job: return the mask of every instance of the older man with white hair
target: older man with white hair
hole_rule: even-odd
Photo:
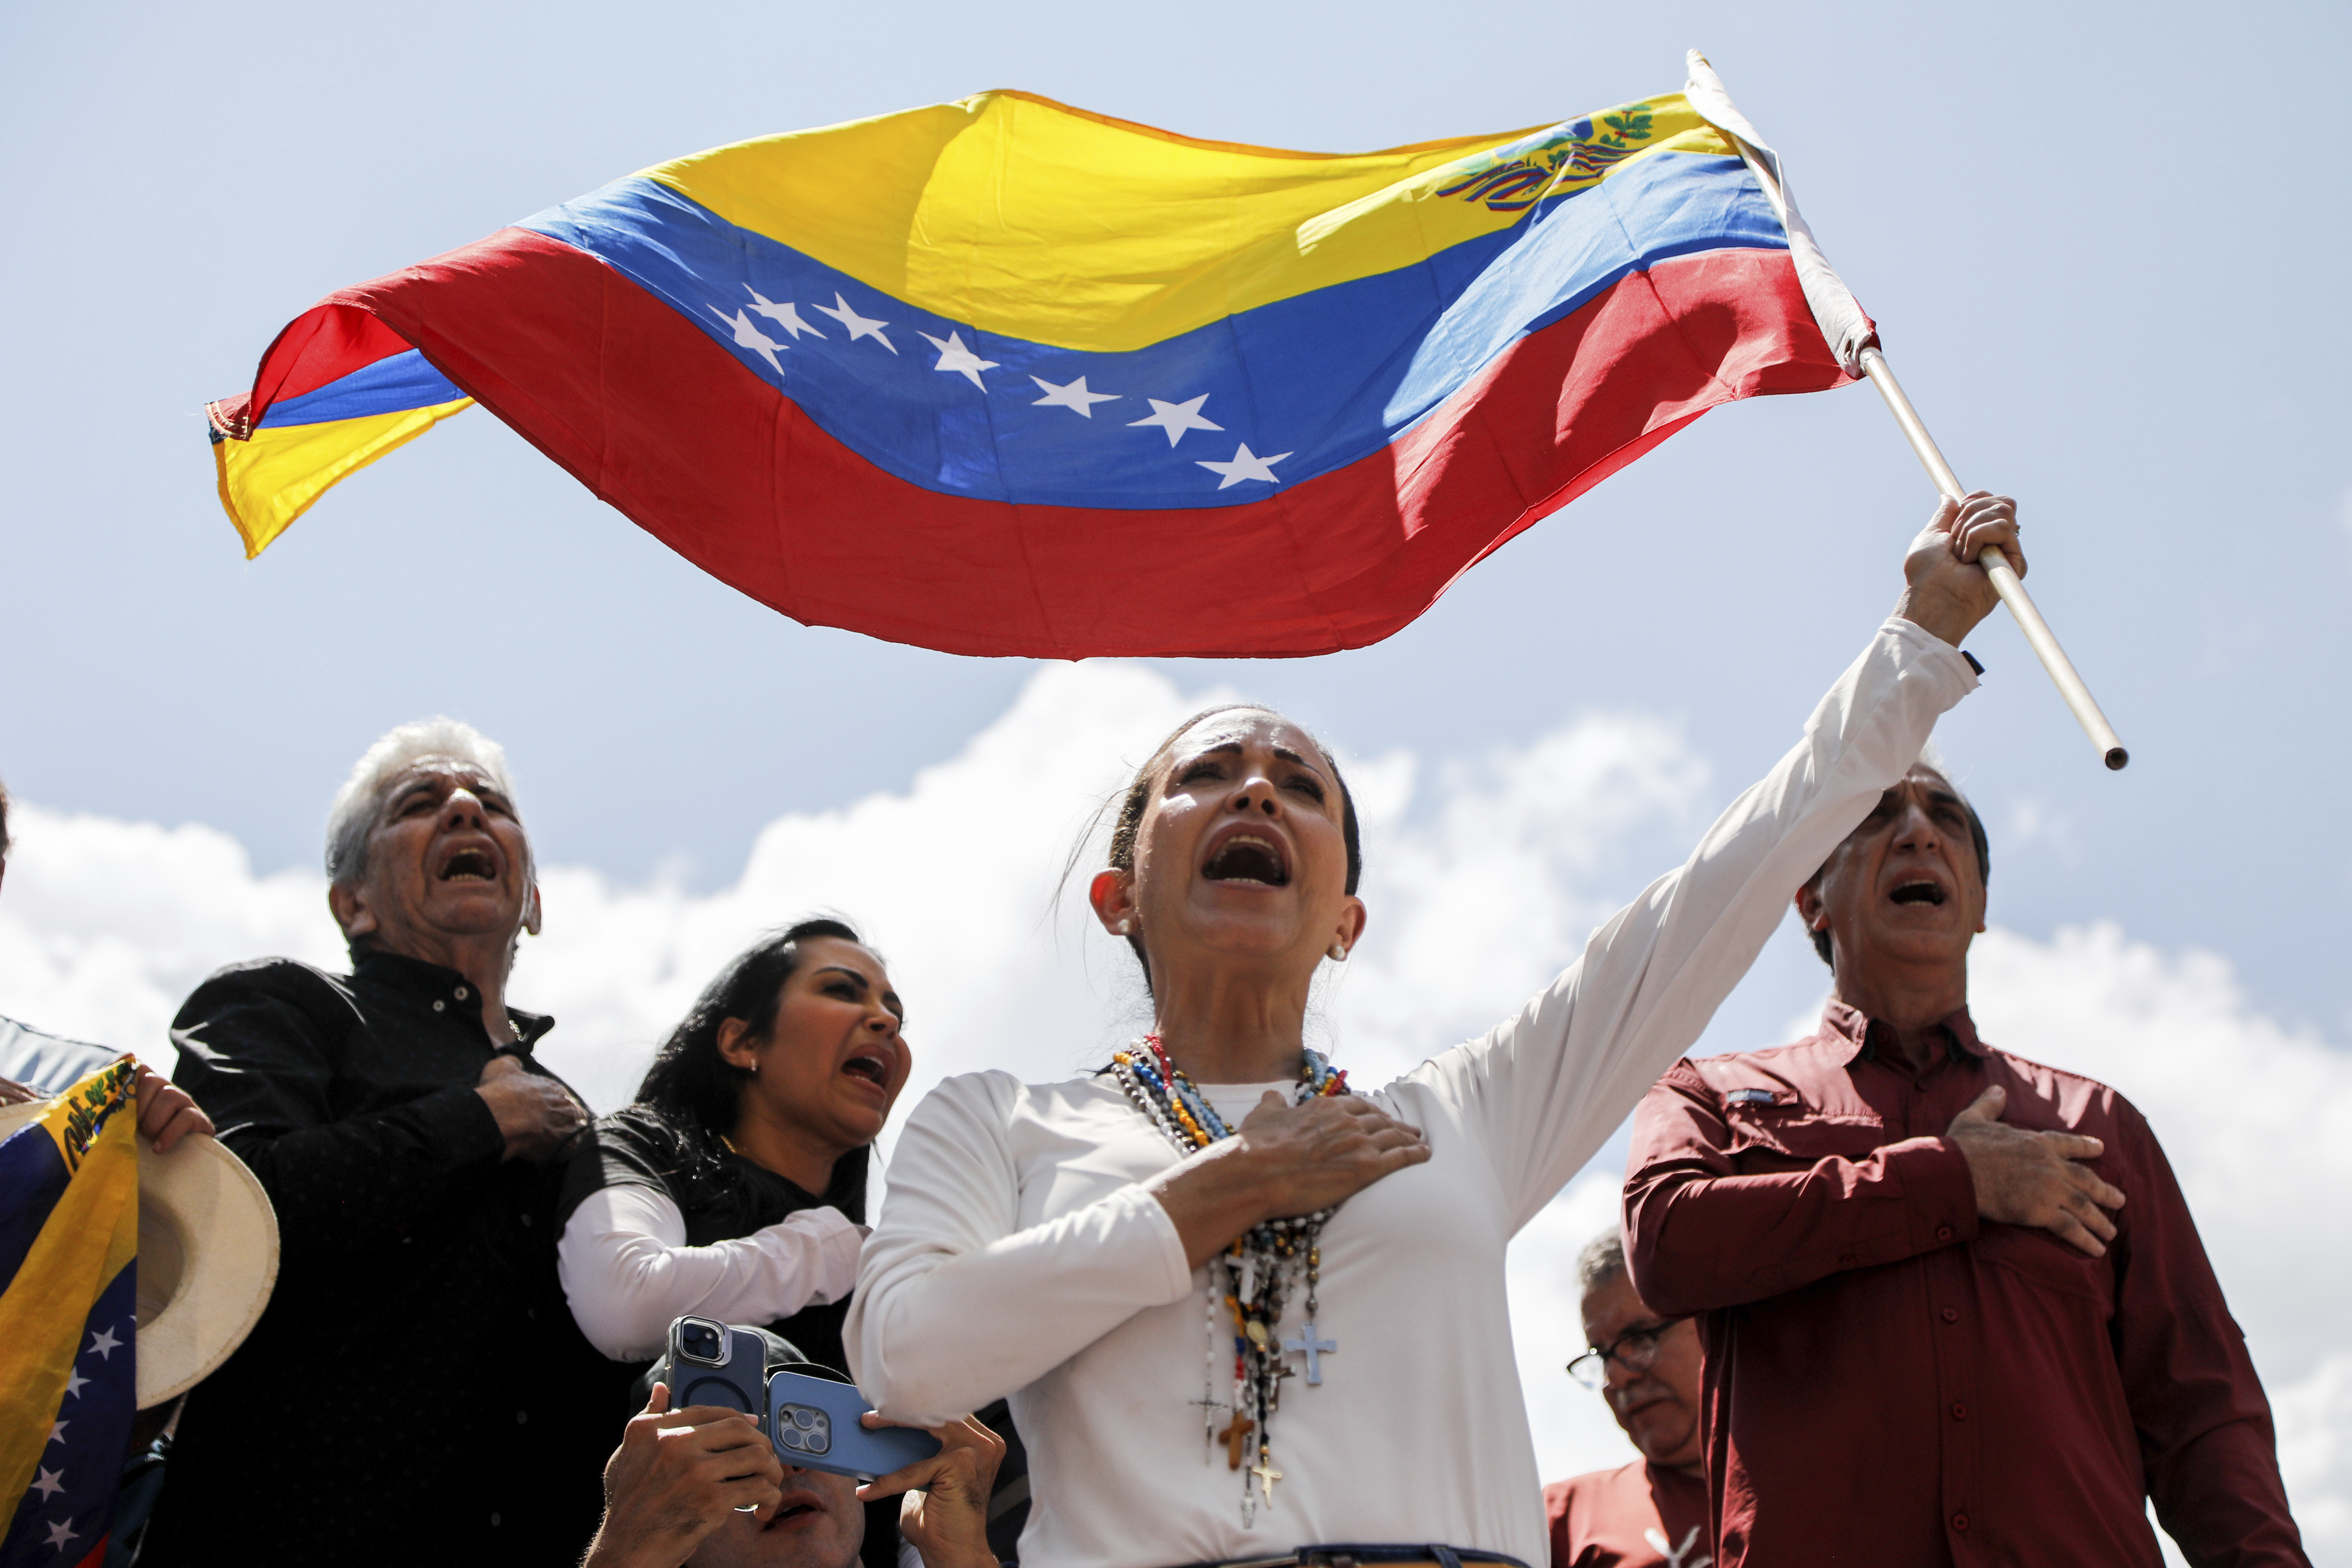
[[[266,1316],[236,1356],[192,1398],[145,1555],[151,1564],[244,1561],[359,1564],[576,1563],[599,1514],[593,1477],[618,1416],[614,1371],[578,1337],[556,1280],[553,1212],[565,1152],[587,1123],[588,1110],[532,1054],[553,1021],[508,1005],[507,987],[520,933],[540,929],[540,892],[502,749],[464,724],[438,718],[394,729],[362,756],[331,811],[326,852],[330,907],[351,948],[352,973],[339,976],[283,958],[234,965],[204,982],[175,1018],[176,1075],[270,1193],[282,1230],[281,1277]]]

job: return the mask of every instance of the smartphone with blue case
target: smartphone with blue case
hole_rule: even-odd
[[[870,1480],[939,1453],[944,1445],[928,1431],[898,1426],[866,1430],[860,1420],[871,1406],[854,1384],[783,1370],[770,1376],[767,1386],[768,1430],[779,1458],[787,1465]]]
[[[755,1333],[706,1319],[685,1316],[673,1321],[665,1363],[656,1369],[656,1378],[669,1384],[669,1408],[677,1410],[694,1405],[711,1405],[739,1410],[751,1415],[767,1432],[768,1392],[764,1342]]]

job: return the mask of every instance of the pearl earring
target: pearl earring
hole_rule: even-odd
[[[1118,922],[1115,929],[1117,933],[1122,936],[1131,934],[1134,923],[1129,920],[1123,919]]]
[[[1328,957],[1337,962],[1345,962],[1348,956],[1348,948],[1343,944],[1336,942],[1328,950]]]

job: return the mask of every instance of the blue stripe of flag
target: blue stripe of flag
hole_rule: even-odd
[[[51,1419],[60,1426],[36,1462],[34,1483],[22,1499],[0,1543],[0,1568],[47,1568],[82,1563],[109,1533],[136,1407],[135,1317],[137,1261],[134,1258],[100,1295],[85,1323],[74,1367],[75,1384]]]
[[[55,1142],[45,1129],[37,1123],[23,1127],[0,1143],[0,1288],[14,1278],[54,1207],[66,1190],[69,1176]]]
[[[425,361],[420,351],[413,349],[378,361],[301,395],[272,404],[261,422],[264,428],[273,429],[424,408],[452,401],[467,395]]]
[[[1517,342],[1662,259],[1723,248],[1786,249],[1786,236],[1753,176],[1738,158],[1673,153],[1632,163],[1601,184],[1538,204],[1507,229],[1440,250],[1422,262],[1247,310],[1133,352],[1076,351],[974,329],[901,301],[764,235],[733,224],[665,184],[633,176],[518,225],[590,253],[677,310],[845,446],[891,475],[935,491],[1021,503],[1128,510],[1241,505],[1265,497],[1258,486],[1222,487],[1198,459],[1228,457],[1244,441],[1258,455],[1288,454],[1278,472],[1285,485],[1343,468],[1380,451]],[[1177,405],[1198,398],[1197,415],[1220,427],[1169,441],[1166,428],[1135,426],[1156,400]],[[978,384],[940,365],[951,332],[968,353],[992,363]],[[1071,388],[1083,375],[1087,393],[1118,395],[1080,414],[1045,398],[1045,385]],[[887,325],[880,336],[853,337],[834,311],[841,305]],[[762,310],[788,305],[809,331],[798,334]]]

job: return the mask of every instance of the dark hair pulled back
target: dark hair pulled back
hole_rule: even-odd
[[[1120,797],[1108,844],[1108,863],[1112,869],[1132,874],[1138,840],[1141,820],[1178,742],[1194,727],[1218,714],[1234,711],[1256,711],[1285,718],[1276,710],[1258,703],[1240,702],[1216,705],[1193,713],[1169,733],[1142,764]],[[1342,800],[1342,831],[1346,855],[1345,891],[1352,896],[1358,889],[1363,867],[1360,829],[1351,791],[1329,749],[1310,733],[1309,737],[1329,768]],[[1149,962],[1140,934],[1129,934],[1126,939],[1144,973],[1147,988],[1150,983]],[[1072,869],[1084,846],[1083,839],[1072,855]]]
[[[862,944],[865,939],[845,921],[831,917],[808,918],[768,935],[732,959],[709,984],[656,1052],[636,1091],[636,1100],[657,1109],[680,1134],[691,1163],[717,1162],[724,1136],[737,1120],[740,1097],[753,1074],[723,1059],[718,1039],[724,1023],[732,1017],[744,1020],[754,1037],[766,1037],[776,1023],[783,984],[801,964],[803,941],[827,936]]]

